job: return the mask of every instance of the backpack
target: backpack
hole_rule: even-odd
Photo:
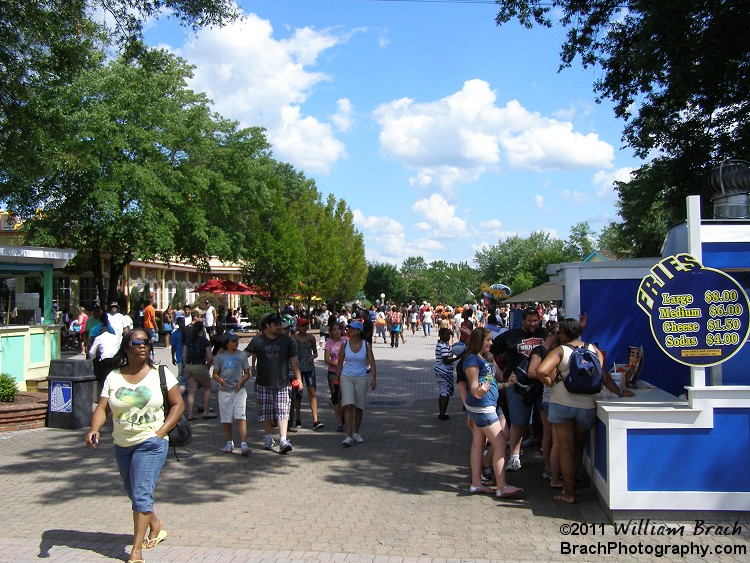
[[[543,384],[539,381],[528,377],[527,372],[529,365],[529,360],[525,357],[513,370],[517,377],[517,381],[513,387],[516,394],[526,406],[532,406],[543,393]]]
[[[585,343],[580,347],[575,347],[564,344],[572,350],[569,361],[569,371],[563,382],[568,392],[579,394],[596,394],[600,392],[602,383],[602,368],[597,354],[586,347]]]

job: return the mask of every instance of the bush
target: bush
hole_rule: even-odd
[[[258,305],[254,306],[247,307],[248,321],[252,324],[253,328],[260,329],[260,319],[266,314],[275,312],[275,309],[274,309],[268,305]]]
[[[13,402],[19,391],[13,376],[5,373],[0,373],[0,402]]]

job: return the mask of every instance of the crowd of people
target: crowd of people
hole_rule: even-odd
[[[187,308],[162,315],[163,331],[169,330],[169,344],[176,376],[162,366],[166,379],[164,398],[158,393],[159,375],[153,360],[155,317],[145,314],[143,327],[132,327],[115,302],[95,319],[90,354],[96,358],[100,398],[86,441],[91,448],[98,445],[99,431],[110,411],[113,415],[116,456],[125,488],[132,502],[135,541],[131,561],[167,537],[163,525],[153,511],[153,494],[166,451],[166,435],[184,410],[188,418],[216,418],[211,403],[213,384],[225,441],[223,453],[233,454],[237,435],[240,455],[249,456],[246,383],[253,378],[258,421],[263,429],[263,449],[287,454],[294,450],[289,435],[302,427],[302,401],[306,388],[313,430],[321,430],[315,361],[322,356],[338,432],[343,434],[342,446],[349,447],[364,443],[363,422],[367,393],[377,388],[377,366],[372,341],[394,348],[414,337],[436,339],[434,372],[438,397],[438,424],[450,419],[447,408],[457,386],[469,433],[470,494],[493,494],[500,498],[518,497],[524,490],[507,482],[507,473],[521,470],[521,447],[536,437],[541,445],[545,462],[544,477],[558,493],[553,498],[564,503],[575,503],[576,472],[580,469],[584,445],[595,420],[594,397],[572,393],[563,385],[574,348],[586,347],[604,363],[600,350],[581,339],[586,319],[562,319],[562,311],[552,303],[516,309],[465,304],[458,307],[411,303],[360,307],[356,304],[333,314],[323,305],[313,312],[288,306],[261,319],[259,331],[242,350],[235,331],[216,332],[216,313],[209,302],[200,313]],[[629,395],[614,383],[605,368],[602,385],[619,396]],[[310,331],[317,326],[318,337]]]

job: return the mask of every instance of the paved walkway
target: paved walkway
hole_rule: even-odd
[[[669,553],[667,561],[747,561],[747,555],[699,557],[697,547],[748,547],[750,533],[745,526],[740,537],[659,537],[642,534],[615,534],[589,488],[580,489],[576,506],[562,506],[552,500],[552,493],[541,477],[543,462],[537,449],[525,452],[522,471],[509,475],[510,482],[527,489],[522,499],[500,501],[488,496],[477,497],[467,494],[469,436],[457,397],[450,402],[450,421],[438,422],[432,367],[436,338],[408,337],[397,350],[379,343],[374,346],[379,375],[377,392],[371,393],[362,428],[365,444],[343,449],[324,386],[319,386],[323,432],[311,431],[306,399],[303,405],[303,422],[308,427],[290,436],[295,450],[287,456],[261,450],[262,433],[255,419],[254,393],[248,405],[252,456],[222,455],[224,440],[218,420],[196,421],[194,443],[175,460],[170,452],[157,491],[157,510],[170,536],[153,551],[143,552],[148,561],[469,561],[474,560],[521,561],[648,561],[656,558],[644,552],[660,544],[694,551],[686,557]],[[44,429],[0,434],[0,561],[126,560],[132,533],[131,506],[123,493],[107,431],[103,435],[103,446],[94,452],[84,446],[84,431]],[[615,541],[612,554],[565,555],[563,541],[579,547]],[[563,535],[567,525],[590,525],[582,536]],[[169,359],[165,349],[156,349],[159,360]],[[317,373],[324,379],[322,362]]]

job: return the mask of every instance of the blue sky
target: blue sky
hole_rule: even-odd
[[[364,234],[367,260],[397,264],[409,256],[423,256],[425,260],[472,261],[475,251],[514,234],[525,236],[537,229],[565,239],[572,225],[585,220],[598,232],[610,219],[617,219],[612,180],[627,180],[630,170],[641,165],[621,143],[622,122],[615,120],[609,103],[596,104],[592,86],[601,71],[576,67],[557,73],[563,28],[529,30],[513,23],[498,28],[493,20],[498,9],[493,3],[355,0],[260,0],[240,2],[245,18],[224,28],[200,30],[196,35],[165,19],[150,24],[146,41],[175,52],[197,67],[190,87],[208,93],[217,112],[246,126],[265,126],[276,158],[290,163],[314,180],[321,192],[345,199],[354,213],[356,226]]]

